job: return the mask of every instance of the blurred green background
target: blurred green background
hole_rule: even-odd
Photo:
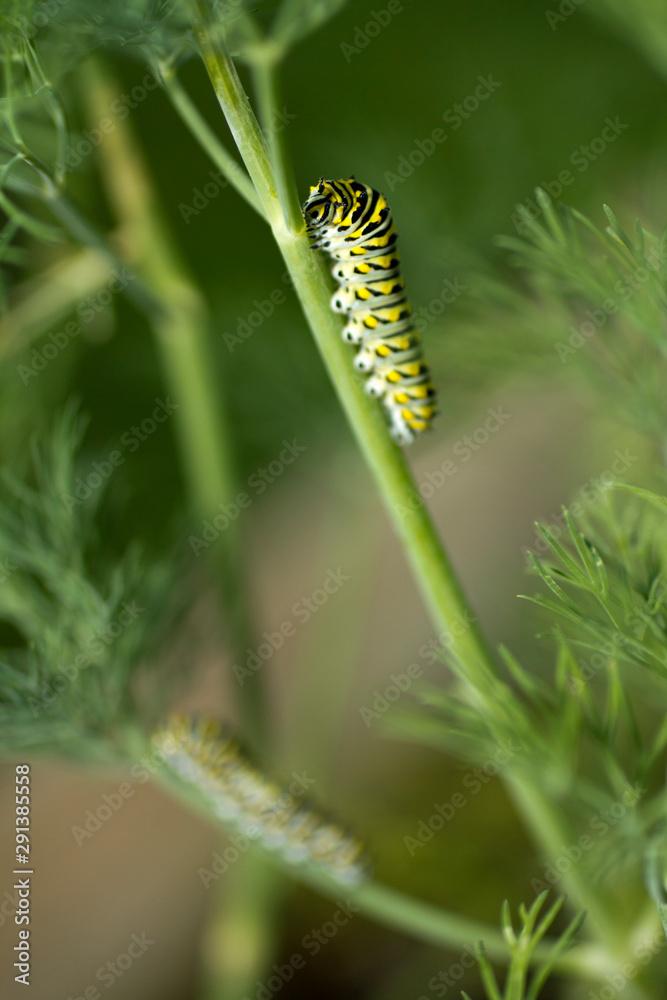
[[[468,915],[496,922],[502,899],[530,900],[530,878],[542,870],[496,780],[412,858],[403,841],[460,787],[465,771],[442,756],[382,738],[380,723],[366,726],[359,710],[413,661],[433,680],[443,674],[419,652],[433,636],[367,473],[363,468],[266,226],[229,187],[186,222],[182,213],[215,170],[157,89],[127,119],[139,139],[174,241],[210,306],[216,379],[233,434],[241,484],[278,456],[287,438],[306,450],[243,514],[249,580],[258,631],[273,631],[332,568],[342,567],[351,579],[267,664],[278,772],[308,768],[317,778],[316,794],[354,825],[371,844],[381,879]],[[357,33],[384,5],[351,4],[295,50],[284,68],[284,105],[293,118],[286,128],[303,197],[319,177],[355,176],[387,193],[397,222],[407,286],[416,310],[438,297],[446,279],[469,285],[469,270],[493,266],[507,283],[521,282],[493,241],[497,233],[514,233],[514,209],[566,169],[575,177],[562,198],[602,224],[603,201],[629,226],[638,214],[646,227],[660,233],[665,220],[665,80],[596,0],[587,0],[552,27],[543,4],[404,0],[402,8],[361,51],[349,54]],[[424,331],[426,349],[442,399],[434,432],[409,450],[418,482],[455,454],[455,444],[484,424],[489,408],[501,406],[512,416],[433,498],[433,510],[489,638],[538,657],[539,619],[513,596],[526,588],[522,547],[534,544],[534,519],[549,519],[589,480],[609,468],[616,449],[637,444],[538,337],[531,350],[466,291]],[[213,893],[203,891],[196,871],[220,845],[216,834],[146,788],[88,844],[77,848],[69,829],[118,782],[39,761],[35,765],[35,849],[42,875],[33,899],[45,958],[36,959],[34,998],[75,997],[132,932],[154,927],[157,944],[113,989],[114,997],[194,998],[200,933]],[[166,390],[155,346],[144,319],[127,300],[117,297],[47,369],[23,385],[16,355],[0,366],[3,457],[14,468],[24,465],[29,439],[47,429],[67,398],[75,394],[90,419],[81,468],[108,455],[126,430],[145,419]],[[458,956],[422,947],[356,917],[282,991],[285,996],[385,1000],[441,996],[428,982]],[[136,537],[161,556],[186,545],[183,483],[170,421],[125,460],[110,482],[106,541],[119,550]],[[234,718],[235,681],[224,682],[225,638],[195,566],[193,586],[201,587],[179,654],[193,657],[186,706]],[[303,890],[286,890],[271,961],[286,961],[309,930],[331,918],[333,905]],[[68,176],[71,199],[105,231],[113,224],[92,155]],[[74,133],[89,127],[80,79],[44,42]],[[226,131],[202,66],[194,58],[181,69],[181,80],[219,135]],[[230,351],[224,338],[277,288],[287,297],[248,339]],[[436,128],[445,128],[447,139],[393,191],[387,176]],[[32,254],[26,269],[8,268],[10,303],[24,281],[57,261],[63,251],[22,241]],[[146,69],[121,45],[103,54],[123,93],[141,82]],[[490,76],[501,85],[455,130],[442,117]],[[581,171],[570,158],[602,134],[608,117],[628,126]],[[585,996],[555,978],[544,997]],[[480,995],[475,971],[462,983],[474,999]]]

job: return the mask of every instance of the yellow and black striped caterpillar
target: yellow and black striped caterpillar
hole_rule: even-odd
[[[392,435],[399,444],[409,444],[419,432],[429,429],[436,412],[437,393],[421,349],[419,333],[415,329],[400,270],[400,258],[396,248],[397,234],[389,207],[384,196],[369,186],[359,183],[352,176],[346,180],[320,180],[302,206],[312,247],[326,250],[335,261],[332,273],[339,286],[332,298],[332,309],[348,315],[343,334],[345,340],[359,347],[354,362],[356,369],[369,375],[366,385],[367,393],[382,400],[389,418]]]
[[[235,826],[250,839],[259,841],[266,849],[278,851],[290,863],[310,862],[337,880],[347,884],[358,884],[369,874],[370,866],[360,841],[307,805],[296,801],[294,796],[266,777],[248,760],[235,740],[225,736],[218,722],[186,716],[174,716],[152,734],[152,744],[164,756],[167,764],[181,779],[197,786],[220,819]]]

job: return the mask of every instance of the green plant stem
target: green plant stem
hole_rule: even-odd
[[[330,308],[329,276],[321,257],[310,249],[303,218],[298,232],[288,231],[277,198],[273,171],[260,129],[231,60],[224,49],[212,47],[201,3],[197,4],[200,20],[195,22],[195,30],[216,95],[267,213],[274,235],[287,265],[298,296],[343,407],[363,453],[376,479],[387,509],[402,542],[436,626],[451,634],[451,649],[476,677],[478,690],[490,680],[488,664],[492,658],[431,520],[406,465],[402,452],[391,440],[377,402],[366,394],[350,363],[350,349],[342,340],[340,321]]]
[[[285,225],[277,198],[274,174],[260,129],[231,60],[223,45],[213,45],[208,29],[208,12],[203,2],[198,2],[194,28],[215,93],[267,214],[274,236],[286,263],[297,294],[346,415],[380,491],[386,509],[394,525],[436,628],[449,636],[449,651],[455,656],[468,683],[471,694],[491,719],[498,714],[496,692],[500,684],[492,655],[482,635],[455,572],[400,451],[391,440],[378,405],[364,393],[350,363],[349,349],[342,340],[339,320],[330,308],[330,283],[322,259],[311,251],[304,231],[291,233]],[[544,794],[530,775],[516,771],[512,778],[517,806],[538,843],[551,854],[555,845],[562,846],[564,830]],[[624,936],[593,889],[582,877],[573,879],[578,903],[592,914],[591,926],[596,935],[606,942],[612,952],[622,944]]]
[[[215,378],[215,365],[209,343],[207,310],[201,295],[181,261],[162,217],[139,149],[126,125],[118,127],[103,146],[101,165],[114,207],[124,226],[126,239],[143,283],[160,308],[149,315],[166,378],[177,405],[174,418],[192,514],[198,519],[210,518],[219,505],[239,493],[232,445]],[[237,655],[254,642],[242,582],[241,538],[235,528],[222,533],[211,553],[211,562],[219,584],[225,617],[231,636],[232,652]],[[253,746],[261,751],[266,729],[262,677],[255,675],[238,689],[243,728]],[[92,111],[107,108],[117,93],[99,65],[87,64],[87,90]]]
[[[353,903],[359,906],[362,914],[398,931],[411,934],[420,940],[449,948],[463,948],[472,946],[482,939],[489,958],[504,963],[508,961],[508,948],[502,932],[496,928],[477,921],[468,919],[415,899],[379,882],[373,881],[351,891],[350,896]],[[595,980],[610,968],[608,956],[599,948],[581,945],[560,959],[559,970]],[[301,878],[329,896],[335,896],[335,888],[329,881],[310,874]],[[546,959],[553,949],[549,941],[542,943],[531,957],[532,964]]]
[[[472,677],[474,686],[480,691],[494,676],[488,665],[491,656],[427,510],[420,497],[401,451],[390,438],[380,406],[365,393],[352,367],[349,348],[342,339],[339,320],[331,309],[326,268],[320,257],[312,252],[305,237],[288,237],[279,232],[277,238],[300,301],[353,432],[378,485],[387,512],[402,543],[407,558],[436,628],[450,637],[450,649]]]
[[[263,978],[276,952],[279,936],[279,914],[285,893],[291,885],[259,852],[249,852],[238,858],[218,888],[215,905],[216,909],[206,929],[203,945],[203,1000],[237,1000],[241,997],[255,996],[257,978]]]
[[[210,518],[220,505],[239,493],[231,436],[220,401],[221,391],[216,381],[216,364],[210,347],[207,312],[203,298],[183,265],[159,210],[139,149],[126,127],[117,129],[103,148],[107,184],[146,283],[162,303],[162,309],[151,321],[167,384],[178,405],[174,418],[192,514],[198,519]],[[244,994],[256,975],[262,975],[274,945],[275,915],[281,904],[281,889],[273,871],[254,856],[243,858],[237,874],[241,889],[230,898],[218,890],[219,899],[213,924],[207,929],[203,974],[207,1000],[228,1000]],[[248,610],[243,579],[242,541],[238,524],[221,533],[209,556],[219,589],[232,652],[235,657],[254,645],[254,631]],[[268,729],[263,676],[256,674],[239,687],[239,707],[244,737],[261,757],[267,753]],[[116,94],[103,91],[111,86],[99,70],[91,72],[90,89],[104,109],[109,106]],[[247,933],[242,951],[229,949],[229,930],[243,924]]]
[[[183,120],[188,122],[189,127],[198,140],[200,144],[229,182],[251,207],[264,219],[264,212],[256,191],[245,170],[230,154],[194,104],[180,83],[172,68],[160,63],[156,68],[157,75],[174,107]]]
[[[349,899],[359,908],[359,913],[396,931],[440,947],[461,948],[475,945],[478,940],[484,940],[489,956],[494,960],[505,963],[509,960],[507,945],[500,931],[496,927],[452,913],[444,909],[416,899],[374,880],[358,887],[344,885],[306,866],[291,866],[284,862],[273,852],[267,852],[252,843],[248,851],[259,854],[282,873],[291,875],[320,894],[337,902],[342,898]],[[556,959],[554,970],[596,982],[616,967],[615,959],[598,945],[581,944]],[[163,767],[154,773],[154,780],[171,795],[218,828],[224,824],[213,815],[205,798],[198,788],[183,781]],[[530,962],[540,963],[550,956],[555,942],[545,939],[534,951]],[[135,759],[139,753],[138,744],[132,750]]]
[[[516,773],[509,772],[505,779],[507,788],[516,808],[545,850],[549,858],[557,858],[572,841],[571,833],[561,822],[558,807],[551,802],[548,797],[539,793],[533,784],[519,778]],[[573,906],[587,911],[587,923],[594,927],[598,937],[606,942],[607,946],[616,953],[622,953],[627,943],[627,932],[622,934],[613,918],[613,907],[598,893],[592,892],[585,873],[574,863],[567,874],[567,885],[570,902]]]
[[[104,236],[100,234],[67,198],[60,194],[52,183],[47,180],[47,193],[41,196],[53,213],[63,224],[72,237],[80,244],[96,249],[106,258],[113,268],[127,270],[127,264]],[[152,322],[163,310],[163,305],[154,292],[136,272],[132,271],[132,280],[127,283],[123,291],[129,300]]]
[[[273,172],[269,159],[264,137],[240,81],[234,65],[225,48],[214,45],[211,39],[211,17],[206,0],[194,0],[194,11],[193,30],[215,93],[226,121],[245,164],[266,216],[274,231],[276,226],[282,227],[284,223]]]
[[[269,158],[274,170],[276,186],[287,230],[291,233],[303,232],[304,222],[301,210],[293,171],[290,167],[284,131],[288,123],[282,121],[279,115],[282,105],[279,80],[276,66],[277,58],[270,55],[271,48],[264,46],[259,49],[252,64],[252,71],[255,84],[263,132],[268,141],[269,151]]]

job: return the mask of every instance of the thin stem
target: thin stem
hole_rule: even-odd
[[[516,773],[509,772],[505,779],[506,785],[517,810],[551,858],[557,858],[571,841],[571,833],[563,826],[558,808],[531,783],[520,779]],[[618,954],[622,954],[627,945],[628,933],[620,930],[612,917],[613,908],[600,894],[592,891],[583,870],[574,863],[567,873],[567,885],[570,902],[575,908],[586,910],[587,916],[586,923],[594,929],[597,936],[611,948],[619,949]]]
[[[156,69],[165,91],[175,109],[224,176],[240,195],[264,219],[264,212],[256,191],[245,170],[230,154],[194,104],[180,83],[172,68],[160,63]]]
[[[276,70],[276,59],[270,55],[267,46],[259,49],[253,59],[251,66],[256,88],[263,134],[268,140],[270,159],[274,172],[277,190],[287,230],[292,233],[298,233],[304,231],[304,219],[302,214],[293,170],[291,166],[284,130],[288,123],[282,120],[282,104],[278,74]]]
[[[200,0],[195,30],[215,92],[263,204],[314,336],[357,440],[375,479],[436,627],[448,635],[450,652],[455,657],[470,693],[491,721],[507,708],[507,693],[498,676],[492,653],[486,644],[455,573],[398,448],[390,440],[379,407],[365,395],[350,365],[349,351],[340,338],[340,325],[329,306],[329,282],[322,260],[310,251],[305,235],[289,231],[276,205],[276,182],[260,129],[225,46],[214,46],[207,30],[207,12]],[[565,833],[561,820],[531,774],[514,772],[511,778],[515,800],[536,841],[551,852]],[[605,941],[614,955],[625,937],[594,888],[582,877],[572,879],[578,901],[594,915],[590,924],[596,935]],[[503,709],[496,703],[505,700]]]
[[[503,935],[497,928],[469,919],[416,899],[382,883],[372,881],[356,889],[345,891],[345,895],[358,907],[361,915],[393,929],[439,947],[456,948],[470,948],[480,941],[484,941],[485,951],[490,959],[506,964],[510,961],[507,943]],[[625,963],[634,961],[637,955],[626,948],[615,952],[596,944],[578,944],[565,953],[554,956],[555,941],[544,938],[526,958],[526,968],[549,960],[554,972],[593,982],[600,982],[622,970]],[[299,871],[296,877],[325,895],[337,901],[341,898],[341,887],[331,880],[317,874]],[[653,1000],[640,984],[633,982],[626,985],[629,1000]]]
[[[439,947],[454,948],[470,947],[483,940],[489,955],[493,960],[505,963],[509,961],[507,943],[498,928],[460,915],[414,898],[380,882],[372,881],[357,887],[346,886],[305,865],[290,866],[273,852],[268,852],[252,842],[247,850],[261,856],[282,872],[290,874],[297,880],[336,902],[344,899],[352,904],[359,914],[418,940],[428,942]],[[581,944],[574,947],[568,953],[557,958],[554,969],[568,975],[579,976],[592,981],[598,981],[615,968],[614,958],[598,945]],[[154,780],[173,796],[214,825],[222,826],[220,819],[211,814],[210,806],[198,788],[172,775],[167,768],[154,772]],[[544,938],[531,957],[531,963],[543,962],[552,954],[555,942]]]
[[[179,257],[159,210],[139,149],[126,124],[113,132],[101,149],[101,164],[106,184],[146,288],[161,308],[149,316],[167,381],[177,403],[174,418],[191,509],[195,518],[203,520],[215,515],[219,505],[239,494],[231,437],[222,407],[208,333],[208,317],[204,300]],[[209,556],[218,582],[226,621],[231,632],[233,655],[239,655],[254,642],[242,582],[241,540],[236,526],[220,534]],[[261,750],[266,732],[262,677],[256,673],[240,687],[239,694],[243,728],[254,748]],[[92,108],[107,108],[116,96],[114,89],[99,66],[87,65],[88,93]]]
[[[438,632],[445,632],[450,638],[450,649],[474,679],[474,686],[481,691],[494,674],[489,665],[491,657],[456,575],[423,502],[414,503],[419,495],[402,453],[390,438],[380,406],[363,391],[360,379],[352,367],[350,349],[342,340],[339,318],[331,311],[327,272],[321,258],[310,250],[307,240],[304,236],[287,236],[282,232],[276,235],[296,291],[357,442],[372,472],[385,504],[386,510],[403,545],[405,553]]]
[[[224,884],[219,886],[214,904],[215,910],[205,932],[203,944],[202,1000],[232,1000],[255,995],[257,980],[265,976],[278,947],[280,931],[280,911],[285,893],[291,887],[289,882],[257,852],[250,852],[239,857],[225,876]]]
[[[39,286],[36,290],[32,278],[15,289],[12,308],[5,312],[0,321],[0,358],[26,349],[33,341],[70,313],[85,296],[98,292],[113,275],[108,261],[94,247],[77,247],[73,253],[40,272]]]
[[[138,273],[129,268],[121,256],[114,249],[108,241],[78,210],[70,201],[58,192],[54,185],[49,182],[47,193],[41,196],[54,214],[64,225],[74,239],[81,244],[95,248],[107,259],[112,266],[132,274],[132,280],[127,283],[124,289],[124,293],[142,313],[152,320],[163,311],[163,306],[159,298]]]
[[[202,26],[207,16],[199,2],[195,32],[202,49],[206,66],[221,107],[264,204],[268,205],[267,213],[299,298],[352,429],[380,488],[389,515],[402,542],[418,583],[438,630],[445,630],[451,638],[451,649],[472,675],[476,689],[483,690],[493,675],[492,655],[483,638],[451,564],[409,472],[401,450],[391,441],[379,407],[363,390],[361,380],[352,369],[349,346],[342,341],[340,321],[331,309],[328,274],[320,256],[311,251],[303,223],[299,234],[287,230],[276,202],[274,177],[262,134],[229,55],[221,46],[213,47],[209,34]]]
[[[246,96],[233,63],[224,46],[215,47],[212,41],[211,16],[206,0],[194,0],[195,16],[193,20],[193,30],[219,103],[261,202],[266,216],[272,226],[282,220],[282,213],[264,137]]]
[[[400,451],[391,440],[378,405],[365,394],[350,362],[349,348],[342,342],[340,324],[330,307],[330,283],[322,259],[311,251],[305,234],[289,232],[276,205],[276,185],[261,131],[231,60],[223,45],[214,47],[207,29],[207,14],[200,1],[195,30],[215,92],[251,176],[256,185],[305,314],[355,436],[376,481],[388,513],[394,525],[436,628],[449,636],[449,652],[455,656],[468,683],[468,689],[491,720],[499,715],[496,695],[500,686],[492,653],[487,646],[455,572]],[[564,833],[543,792],[529,775],[516,772],[512,777],[513,787],[522,791],[514,797],[537,842],[551,852]],[[594,891],[583,879],[575,879],[578,901],[594,915],[593,930],[614,949],[623,937]]]

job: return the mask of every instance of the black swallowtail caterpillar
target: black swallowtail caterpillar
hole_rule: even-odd
[[[295,801],[295,797],[268,778],[250,762],[235,740],[225,735],[220,724],[215,721],[184,716],[174,716],[152,734],[154,748],[164,755],[168,766],[183,780],[198,787],[220,819],[235,826],[250,839],[259,841],[266,849],[278,851],[290,863],[310,862],[341,882],[355,885],[369,875],[370,867],[361,842],[307,804]]]
[[[352,176],[346,180],[321,180],[312,190],[303,208],[312,247],[326,250],[335,261],[332,274],[340,286],[332,298],[332,309],[348,315],[342,337],[359,348],[354,360],[355,368],[369,375],[366,385],[367,393],[382,400],[388,414],[392,435],[399,444],[409,444],[419,432],[429,429],[436,412],[437,393],[421,349],[420,336],[413,324],[400,270],[400,258],[396,248],[397,234],[389,207],[384,196],[369,186],[359,183]]]

